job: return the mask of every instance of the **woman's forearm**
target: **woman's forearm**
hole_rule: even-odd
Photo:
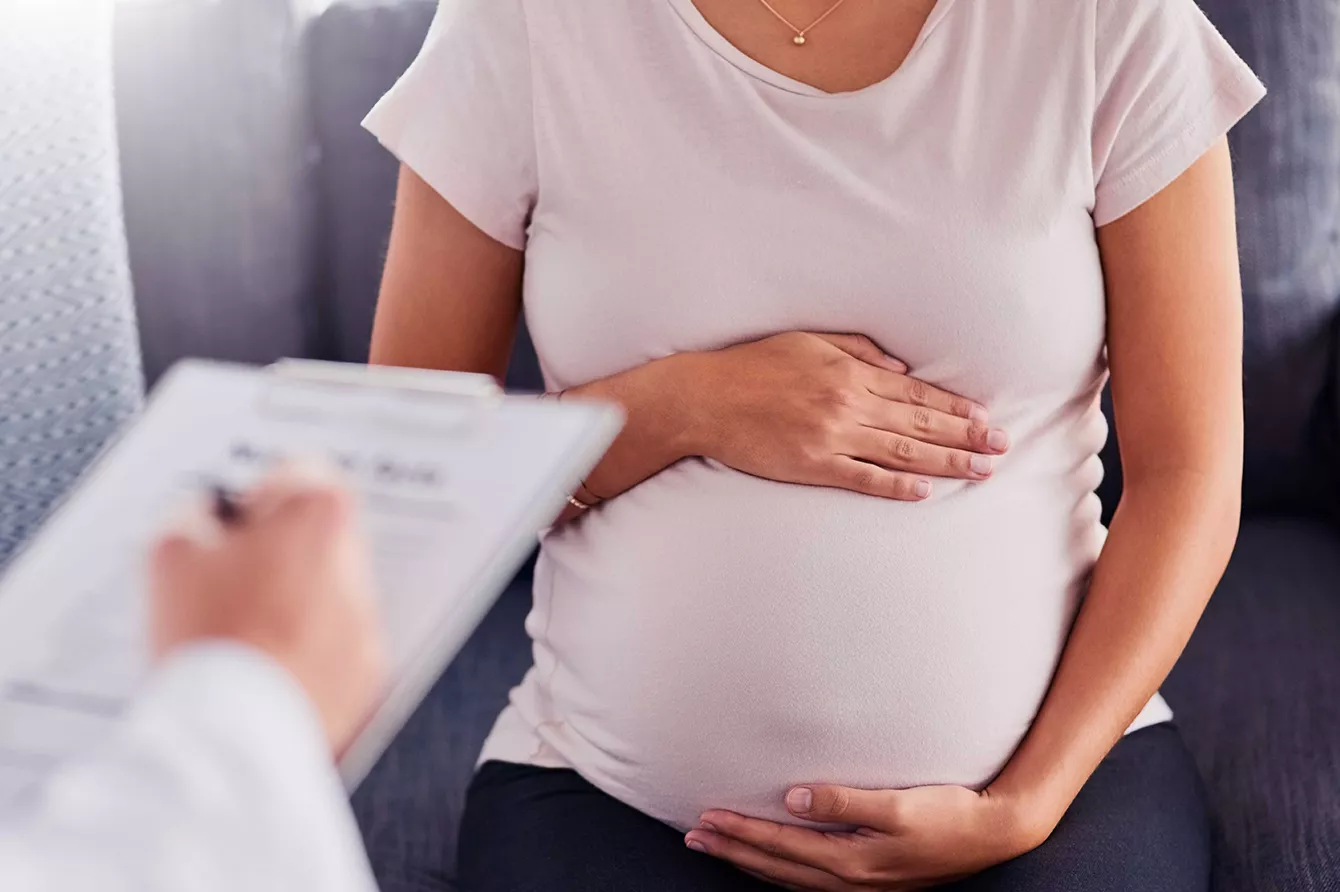
[[[591,399],[618,405],[625,414],[625,426],[600,463],[586,479],[584,495],[602,501],[615,498],[684,458],[697,454],[702,445],[695,438],[699,405],[691,396],[689,367],[695,362],[694,354],[680,354],[651,362],[622,373],[565,391],[562,399]],[[560,520],[570,519],[581,512],[571,507]]]
[[[1016,803],[1024,819],[1045,838],[1098,765],[1161,684],[1183,650],[1231,555],[1239,521],[1243,439],[1241,373],[1242,315],[1230,154],[1224,139],[1156,197],[1098,231],[1107,293],[1109,358],[1114,409],[1125,480],[1124,493],[1050,689],[1029,733],[988,793]]]
[[[1181,653],[1225,567],[1236,537],[1239,514],[1239,484],[1231,467],[1214,474],[1172,471],[1127,486],[1046,700],[1026,738],[988,793],[1015,799],[1033,831],[1045,839],[1095,769],[1159,687]]]

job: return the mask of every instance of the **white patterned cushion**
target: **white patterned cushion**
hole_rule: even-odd
[[[0,567],[138,405],[143,390],[120,207],[110,65],[110,11],[106,0],[5,0],[0,6],[0,251]]]

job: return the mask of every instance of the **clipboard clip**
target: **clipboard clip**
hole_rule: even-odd
[[[262,391],[260,411],[292,420],[328,423],[337,415],[349,424],[374,425],[431,434],[459,434],[500,404],[505,394],[492,377],[486,375],[311,360],[283,359],[267,368],[273,378]]]
[[[413,391],[439,395],[495,399],[503,397],[503,392],[491,375],[357,364],[315,360],[286,358],[280,360],[268,367],[272,373],[285,379],[341,385],[374,387]]]

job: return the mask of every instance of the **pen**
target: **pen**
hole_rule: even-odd
[[[213,512],[218,520],[226,526],[237,525],[243,518],[243,510],[236,496],[227,488],[221,485],[214,485],[211,490]]]

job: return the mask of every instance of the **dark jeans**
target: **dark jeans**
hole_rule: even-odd
[[[777,892],[774,888],[741,874],[722,862],[686,849],[680,833],[602,793],[571,771],[490,762],[482,766],[470,789],[460,837],[459,876],[463,892]],[[1037,850],[948,888],[957,892],[1206,892],[1210,873],[1210,833],[1198,775],[1176,729],[1161,724],[1124,737],[1102,763],[1048,841]]]

